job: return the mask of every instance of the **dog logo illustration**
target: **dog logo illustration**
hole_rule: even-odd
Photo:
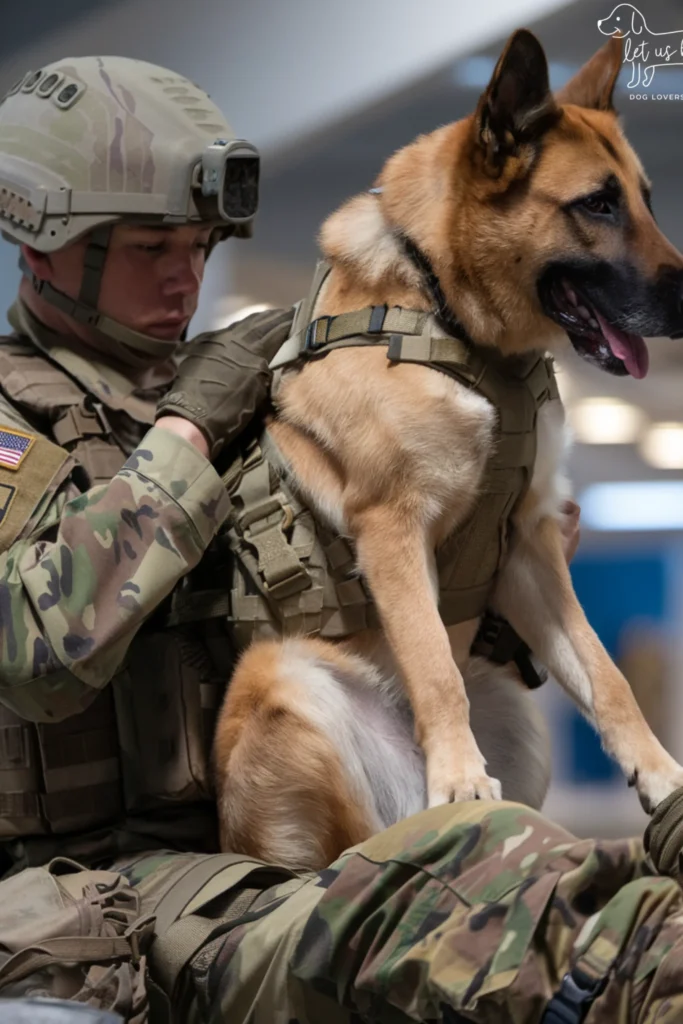
[[[598,19],[597,24],[599,31],[605,36],[621,36],[624,40],[624,63],[631,64],[631,75],[627,87],[631,90],[640,86],[648,87],[652,82],[657,68],[683,65],[683,29],[666,32],[656,32],[649,28],[643,14],[631,3],[619,3],[606,18]]]

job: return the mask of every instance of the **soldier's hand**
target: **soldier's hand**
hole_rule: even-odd
[[[209,459],[215,459],[223,446],[231,441],[243,431],[267,396],[271,379],[269,363],[289,335],[294,313],[291,308],[256,313],[225,329],[200,335],[189,343],[171,388],[158,404],[156,415],[158,425],[167,426],[169,416],[181,417],[197,427],[207,440]]]
[[[563,552],[568,565],[575,555],[580,539],[580,506],[571,500],[563,503],[560,509],[561,516],[560,521],[560,527],[562,538]]]

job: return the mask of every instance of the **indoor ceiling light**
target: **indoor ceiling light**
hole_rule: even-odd
[[[580,495],[581,521],[587,528],[598,531],[666,531],[683,529],[683,482],[673,481],[635,481],[591,485]]]
[[[654,423],[648,429],[640,445],[640,451],[644,459],[653,466],[662,469],[683,469],[683,423],[671,422]]]
[[[571,406],[568,411],[568,419],[577,440],[589,444],[627,444],[635,442],[639,437],[644,425],[644,415],[638,407],[614,398],[600,397],[584,399]]]

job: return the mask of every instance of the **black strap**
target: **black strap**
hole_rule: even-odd
[[[471,654],[481,656],[494,663],[501,665],[515,662],[525,685],[530,689],[536,689],[548,679],[547,670],[534,664],[530,648],[518,635],[507,621],[487,610],[482,618],[477,634],[471,648]]]
[[[530,689],[537,689],[546,682],[549,676],[548,670],[543,666],[534,661],[530,648],[522,641],[518,650],[513,660],[514,660],[524,684]]]
[[[474,346],[474,341],[448,304],[439,280],[427,255],[408,237],[404,235],[398,235],[399,239],[403,246],[407,255],[423,276],[428,291],[435,306],[434,315],[438,323],[448,334]]]
[[[582,1024],[592,1004],[605,988],[607,981],[606,977],[595,979],[591,978],[578,968],[574,968],[564,976],[560,989],[552,998],[548,1004],[541,1020],[541,1024]]]

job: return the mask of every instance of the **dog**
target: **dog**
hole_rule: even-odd
[[[501,783],[486,767],[502,773],[502,794],[540,807],[547,787],[547,742],[532,703],[510,673],[469,657],[477,620],[445,628],[439,614],[434,552],[472,509],[492,442],[496,411],[482,395],[428,366],[388,362],[386,346],[338,349],[285,375],[267,429],[287,463],[289,483],[326,524],[354,541],[357,565],[379,611],[380,627],[334,642],[304,635],[256,641],[241,653],[217,725],[214,753],[222,847],[288,866],[320,869],[353,844],[417,810],[451,801],[501,798]],[[647,371],[647,348],[641,334],[675,336],[683,331],[683,258],[660,231],[651,213],[648,180],[621,130],[611,100],[621,61],[621,43],[611,39],[555,97],[549,89],[546,56],[537,38],[522,28],[508,42],[474,114],[417,139],[388,159],[372,192],[356,196],[331,215],[321,228],[320,245],[332,269],[318,297],[315,315],[334,315],[378,304],[432,311],[436,281],[442,301],[474,341],[510,358],[535,350],[557,352],[568,346],[604,372],[641,378]],[[512,537],[491,598],[493,610],[508,620],[596,727],[648,811],[683,783],[683,770],[652,736],[627,683],[602,646],[577,601],[562,551],[558,509],[567,492],[563,464],[566,442],[561,403],[547,402],[539,412],[532,483],[513,514]],[[431,284],[404,244],[405,237],[430,260]]]
[[[628,3],[619,3],[607,18],[599,19],[597,23],[598,29],[603,35],[620,37],[626,40],[625,60],[631,64],[631,75],[627,88],[635,88],[641,85],[648,87],[653,81],[656,68],[676,65],[681,63],[671,59],[682,53],[681,42],[670,38],[682,34],[680,29],[667,32],[654,32],[648,27],[643,14],[634,6]]]

